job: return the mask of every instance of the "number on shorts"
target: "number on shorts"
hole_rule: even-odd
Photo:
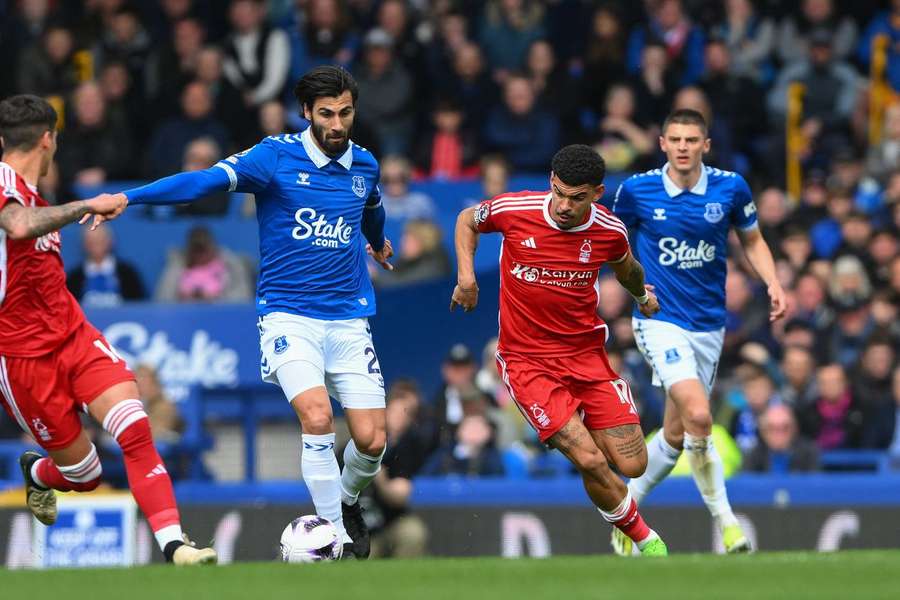
[[[620,403],[629,405],[629,412],[636,415],[638,414],[629,386],[623,379],[619,379],[610,381],[620,399]]]
[[[371,359],[368,364],[368,372],[371,374],[381,374],[381,371],[378,365],[378,360],[374,348],[370,347],[366,347],[364,354],[368,357],[371,353]]]
[[[105,344],[103,339],[97,339],[92,344],[111,359],[113,363],[117,363],[122,359],[111,345]]]

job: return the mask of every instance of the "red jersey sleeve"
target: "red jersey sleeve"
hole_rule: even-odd
[[[494,199],[484,201],[475,209],[474,216],[474,221],[479,232],[483,233],[502,232],[502,229],[499,225],[498,221],[495,217],[492,211]]]
[[[4,163],[0,163],[0,211],[11,201],[16,201],[24,206],[26,202],[23,194],[19,191],[17,181],[17,174],[13,169]]]
[[[610,238],[608,258],[606,262],[615,263],[621,262],[626,258],[630,251],[630,244],[627,229],[622,221],[604,207],[602,206],[597,206],[597,212],[595,218],[595,222],[600,225],[609,232]]]

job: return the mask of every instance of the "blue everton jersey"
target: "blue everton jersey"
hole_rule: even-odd
[[[757,227],[756,210],[749,187],[743,177],[735,173],[703,166],[700,179],[691,190],[682,190],[667,176],[668,162],[663,168],[632,176],[618,188],[612,209],[632,232],[634,252],[645,269],[647,283],[654,285],[662,309],[654,318],[670,322],[690,331],[713,331],[725,326],[725,292],[727,241],[729,230],[733,226],[746,231]],[[635,309],[634,317],[645,318]]]
[[[369,316],[375,313],[374,291],[367,269],[364,237],[361,228],[364,209],[380,207],[379,165],[370,152],[352,143],[342,156],[332,159],[320,150],[307,128],[302,134],[271,136],[250,149],[232,156],[216,165],[227,173],[230,181],[230,190],[255,194],[259,228],[260,270],[257,288],[257,308],[260,315],[278,311],[325,320],[341,320]]]

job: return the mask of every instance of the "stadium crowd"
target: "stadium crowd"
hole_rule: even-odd
[[[854,448],[883,450],[900,462],[900,104],[887,103],[875,140],[869,124],[874,89],[870,66],[883,58],[887,98],[900,91],[900,2],[647,0],[643,1],[532,0],[231,0],[0,0],[0,51],[6,66],[0,73],[0,97],[27,92],[50,97],[61,114],[60,152],[53,172],[40,184],[45,197],[66,203],[80,190],[115,180],[144,179],[206,167],[265,136],[305,128],[291,93],[292,81],[311,67],[328,63],[346,65],[360,82],[356,141],[379,156],[387,218],[405,225],[395,272],[378,277],[377,285],[392,286],[451,274],[452,266],[434,217],[436,201],[415,189],[417,179],[462,180],[481,177],[486,196],[504,191],[510,173],[547,173],[550,157],[563,143],[587,143],[598,149],[614,174],[659,167],[658,125],[671,108],[696,108],[708,118],[713,144],[706,164],[743,173],[754,187],[760,225],[777,259],[778,275],[790,298],[789,317],[769,327],[765,294],[736,247],[727,282],[728,326],[715,397],[718,424],[747,471],[816,471],[821,452]],[[395,381],[388,396],[388,427],[393,444],[374,488],[388,514],[402,515],[403,479],[418,475],[553,475],[569,468],[540,446],[515,409],[496,371],[490,344],[478,359],[465,346],[453,346],[441,367],[444,385],[432,399],[410,381]],[[137,268],[115,258],[110,231],[85,234],[85,264],[70,266],[70,289],[86,303],[110,303],[152,297],[161,301],[250,300],[254,266],[198,225],[188,236],[183,251],[173,254],[159,282],[143,282]],[[611,325],[610,352],[616,367],[633,383],[646,433],[660,426],[663,400],[634,344],[630,322],[631,300],[611,276],[601,282],[601,314]],[[177,209],[173,219],[225,214],[230,199],[225,194]],[[178,436],[177,425],[151,372],[144,374],[145,383],[170,436]],[[802,184],[795,195],[788,194],[789,137],[796,136]],[[789,88],[796,82],[806,86],[794,132],[786,123],[795,106]],[[890,40],[881,56],[872,57],[879,34]]]

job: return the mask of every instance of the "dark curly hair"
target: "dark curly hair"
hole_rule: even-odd
[[[551,167],[554,174],[566,185],[577,186],[589,184],[594,186],[602,184],[606,173],[605,161],[596,151],[587,145],[575,144],[563,147],[555,154],[552,160]]]
[[[15,149],[27,151],[35,147],[45,132],[55,130],[57,119],[57,114],[54,108],[43,98],[33,95],[24,94],[10,97],[0,102],[0,136],[3,142],[3,149],[7,151]]]
[[[298,81],[294,89],[294,94],[300,104],[301,109],[306,108],[312,109],[316,99],[322,97],[337,97],[346,91],[350,91],[355,106],[358,96],[358,86],[355,80],[347,70],[339,66],[333,65],[325,65],[310,70]]]

